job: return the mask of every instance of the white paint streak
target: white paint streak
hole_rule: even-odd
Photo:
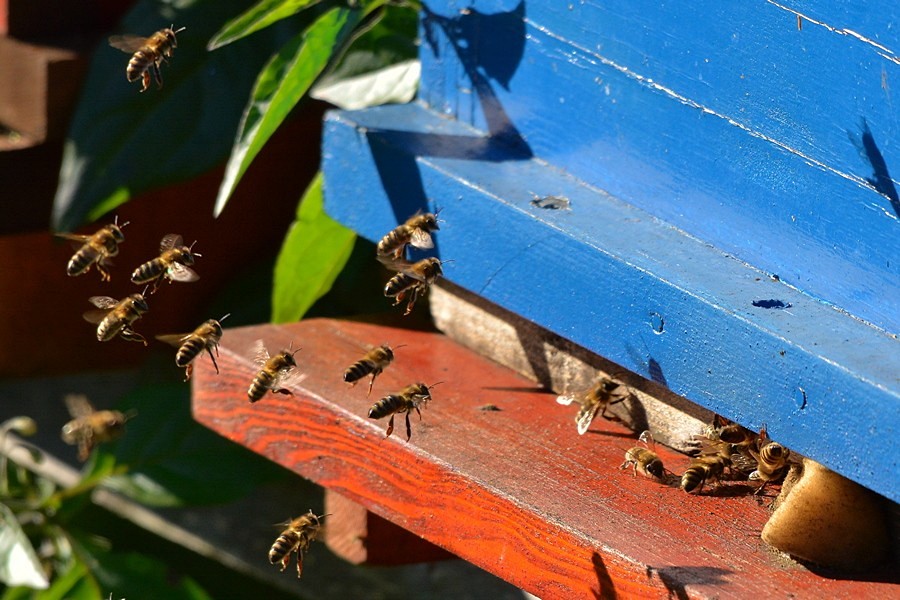
[[[900,65],[900,56],[885,46],[854,31],[846,28],[838,28],[818,20],[812,18],[796,10],[781,4],[772,0],[765,0],[770,4],[778,8],[795,15],[799,18],[814,25],[822,27],[829,31],[838,35],[842,35],[851,37],[859,41],[876,49],[878,54],[884,58]]]

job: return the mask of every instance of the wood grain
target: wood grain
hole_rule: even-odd
[[[535,393],[531,382],[463,348],[440,335],[351,322],[312,320],[286,326],[262,326],[227,330],[221,344],[219,377],[205,359],[195,369],[193,411],[197,421],[443,548],[547,600],[557,598],[668,597],[691,598],[734,597],[887,597],[898,588],[886,583],[824,579],[799,566],[784,566],[758,538],[768,512],[739,484],[730,485],[715,496],[692,496],[618,469],[626,449],[635,443],[631,431],[599,418],[584,437],[576,434],[572,407],[558,406],[550,394]],[[245,392],[255,372],[251,347],[262,338],[272,352],[293,342],[304,379],[293,387],[294,397],[271,394],[251,406]],[[400,435],[384,438],[385,422],[367,419],[367,411],[376,399],[416,380],[438,385],[421,421],[415,418],[409,444]],[[378,378],[372,398],[366,399],[363,385],[352,388],[342,382],[341,373],[368,346],[386,343],[407,345],[397,350],[395,363]],[[687,458],[660,448],[668,467],[680,473]],[[490,403],[500,411],[479,410]]]

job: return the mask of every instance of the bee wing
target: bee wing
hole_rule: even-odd
[[[742,472],[747,473],[753,472],[757,469],[758,463],[751,456],[735,453],[730,456],[730,459],[734,468]]]
[[[576,422],[578,433],[581,435],[585,434],[600,408],[600,403],[594,403],[594,404],[581,410],[576,417]]]
[[[269,360],[270,356],[268,351],[262,339],[258,339],[253,345],[254,357],[254,362],[257,366],[261,367]]]
[[[183,245],[183,239],[181,235],[177,234],[173,234],[169,233],[163,237],[160,243],[160,254],[172,248],[179,247]]]
[[[411,236],[410,244],[415,247],[421,249],[430,249],[434,247],[434,245],[431,234],[423,229],[415,228]]]
[[[170,266],[167,272],[168,275],[172,280],[182,282],[192,282],[199,279],[199,275],[194,271],[188,267],[176,262]]]
[[[73,245],[77,244],[79,246],[83,244],[89,240],[91,236],[67,233],[55,233],[54,236],[63,239],[73,242]]]
[[[302,373],[295,366],[282,370],[277,373],[271,385],[272,389],[285,388],[289,388],[297,386],[305,380],[308,374]]]
[[[577,401],[576,396],[572,395],[561,395],[556,398],[556,403],[567,406]]]
[[[158,340],[175,347],[180,347],[186,339],[187,340],[192,334],[188,333],[186,334],[174,334],[158,335],[154,337]]]
[[[378,255],[377,258],[384,266],[393,271],[400,272],[404,272],[410,268],[413,263],[405,259],[393,258],[392,255]]]
[[[64,401],[71,416],[75,419],[89,415],[95,412],[94,408],[84,394],[69,394],[65,396]]]
[[[134,53],[144,45],[148,38],[131,34],[113,35],[108,39],[110,46],[127,53]]]
[[[120,301],[110,297],[102,296],[89,297],[88,301],[95,306],[100,309],[108,310],[116,306]]]

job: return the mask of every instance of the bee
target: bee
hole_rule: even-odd
[[[192,374],[194,361],[203,350],[207,351],[218,375],[219,371],[216,360],[218,353],[218,344],[223,334],[221,322],[230,316],[230,312],[218,320],[209,319],[197,327],[193,332],[186,334],[176,334],[156,336],[158,340],[169,344],[178,347],[175,362],[178,367],[185,368],[185,381],[189,380]],[[213,355],[213,349],[217,351]]]
[[[182,236],[175,234],[168,234],[162,238],[160,245],[160,252],[159,256],[139,266],[133,273],[131,279],[133,283],[140,284],[154,283],[151,293],[155,293],[160,281],[165,278],[170,281],[189,282],[197,281],[200,277],[188,266],[194,264],[194,258],[203,256],[192,251],[193,243],[190,247],[184,246]]]
[[[790,450],[780,444],[769,439],[764,425],[760,431],[757,450],[749,449],[750,454],[756,459],[757,467],[749,476],[750,480],[763,482],[753,495],[758,495],[769,482],[778,480],[784,474],[790,458]]]
[[[128,221],[119,226],[117,220],[113,223],[105,226],[90,236],[62,233],[55,235],[81,244],[79,248],[71,258],[67,266],[67,274],[71,277],[79,276],[89,271],[92,265],[96,265],[103,281],[109,281],[111,277],[107,269],[111,264],[110,257],[117,255],[119,250],[118,245],[124,241],[124,236],[121,229],[128,225]]]
[[[390,257],[401,260],[407,243],[419,249],[428,249],[433,248],[434,244],[431,236],[431,232],[439,230],[436,214],[426,213],[419,211],[405,222],[389,232],[377,243],[376,252],[379,257]]]
[[[371,373],[371,378],[368,389],[367,398],[370,396],[375,379],[393,361],[394,357],[392,348],[387,343],[370,350],[358,361],[347,368],[343,376],[343,380],[354,385],[361,379]]]
[[[285,387],[293,371],[297,366],[294,356],[300,349],[292,352],[292,347],[272,356],[270,356],[262,340],[257,340],[255,345],[256,351],[255,362],[259,365],[260,369],[252,381],[248,390],[248,396],[251,403],[258,401],[270,390],[274,393],[279,393],[287,395],[294,395],[291,391]]]
[[[728,459],[717,455],[701,456],[693,459],[689,466],[682,475],[680,487],[684,491],[689,493],[695,490],[699,493],[703,488],[705,484],[717,482],[724,473],[725,469],[729,466]]]
[[[386,437],[392,436],[394,426],[394,416],[405,413],[407,442],[411,437],[410,413],[415,409],[421,421],[420,407],[424,407],[432,398],[430,390],[435,384],[430,387],[423,383],[415,383],[407,386],[397,393],[385,396],[373,405],[367,414],[370,419],[379,419],[391,415],[386,432]]]
[[[321,519],[328,515],[316,516],[310,508],[308,513],[285,523],[286,527],[275,541],[269,551],[268,556],[269,562],[274,565],[281,562],[281,572],[284,572],[290,562],[291,554],[297,552],[297,574],[298,580],[302,575],[304,553],[308,551],[310,543],[316,539],[321,527]]]
[[[65,443],[78,446],[78,459],[83,462],[87,459],[95,445],[116,439],[124,433],[125,424],[132,416],[116,410],[106,410],[96,411],[85,396],[80,394],[70,394],[65,397],[65,402],[72,419],[62,427],[61,434],[62,439]]]
[[[389,298],[395,298],[394,306],[398,305],[409,295],[404,315],[410,314],[417,299],[427,293],[428,289],[438,277],[443,275],[441,260],[431,257],[412,263],[400,260],[392,263],[399,272],[388,281],[384,289],[384,295]]]
[[[127,341],[137,341],[147,345],[146,339],[132,328],[134,322],[150,309],[143,294],[137,293],[120,300],[104,296],[97,296],[89,298],[90,302],[99,309],[84,313],[84,317],[88,322],[97,324],[97,339],[102,342],[109,341],[118,335]]]
[[[185,27],[175,30],[173,24],[171,27],[162,29],[147,38],[130,34],[113,36],[109,38],[110,45],[115,48],[133,54],[126,68],[126,75],[128,82],[133,82],[140,77],[142,81],[142,93],[148,90],[150,86],[150,73],[152,73],[160,90],[163,85],[160,69],[161,64],[171,57],[174,50],[177,46],[176,35],[185,29]]]
[[[578,403],[581,407],[575,418],[578,433],[584,435],[599,411],[604,418],[611,418],[606,413],[607,408],[631,397],[631,393],[627,387],[606,376],[601,376],[597,383],[590,389],[577,395],[561,395],[557,397],[557,403],[564,405],[569,405],[573,402]]]
[[[635,476],[639,469],[642,475],[658,479],[663,479],[666,471],[662,461],[655,452],[655,442],[650,431],[646,430],[640,435],[639,439],[646,447],[635,446],[626,451],[625,456],[625,461],[620,467],[621,470],[630,465],[633,466],[633,471]]]

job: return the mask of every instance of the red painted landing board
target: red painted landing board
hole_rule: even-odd
[[[573,407],[558,406],[553,395],[536,392],[532,382],[471,352],[439,334],[344,321],[312,320],[288,325],[227,329],[221,345],[218,377],[206,357],[195,368],[193,410],[196,419],[217,432],[362,505],[377,514],[542,598],[647,597],[711,598],[724,597],[886,598],[900,594],[897,584],[826,579],[798,566],[784,566],[758,537],[768,511],[749,496],[693,496],[617,469],[636,436],[617,424],[598,418],[585,436],[576,435]],[[294,397],[270,394],[251,406],[245,393],[255,370],[252,345],[256,339],[264,339],[271,353],[294,343],[305,380],[293,387]],[[394,436],[385,440],[386,420],[368,420],[368,408],[379,398],[415,381],[438,384],[420,422],[414,415],[412,437],[407,444],[402,418],[396,422]],[[351,388],[342,381],[342,372],[371,346],[387,342],[398,347],[395,362],[377,379],[371,399],[366,400],[366,383]],[[688,459],[661,448],[659,453],[669,468],[680,474]],[[480,410],[491,403],[501,411]]]

